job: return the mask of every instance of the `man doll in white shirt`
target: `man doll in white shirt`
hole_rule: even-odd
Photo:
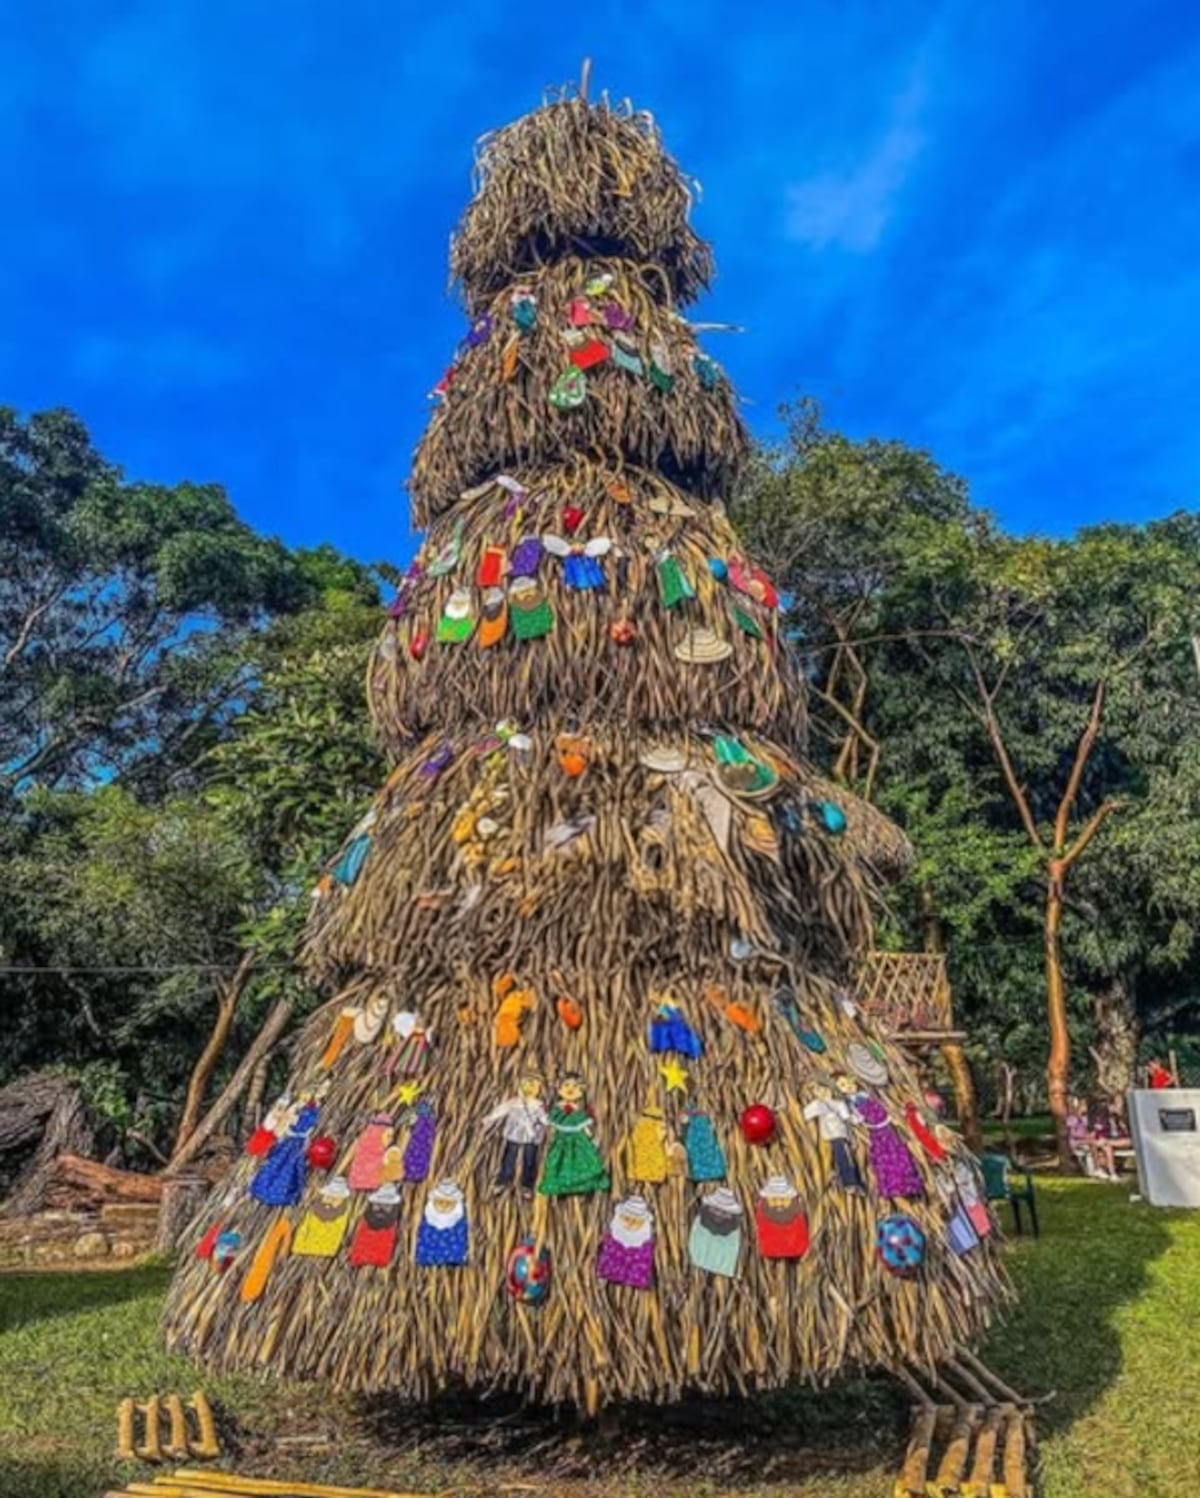
[[[804,1120],[817,1122],[821,1141],[831,1150],[835,1171],[844,1190],[864,1192],[864,1183],[849,1142],[850,1106],[844,1097],[836,1096],[825,1086],[818,1084],[812,1088],[812,1100],[803,1109]]]
[[[540,1153],[549,1120],[543,1099],[543,1085],[540,1077],[530,1073],[521,1077],[516,1095],[504,1100],[483,1119],[483,1126],[486,1133],[500,1126],[503,1146],[495,1188],[497,1194],[514,1184],[518,1157],[521,1165],[521,1187],[527,1197],[532,1195],[537,1179]]]

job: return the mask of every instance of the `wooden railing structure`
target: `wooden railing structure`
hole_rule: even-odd
[[[959,1121],[968,1143],[977,1151],[983,1146],[972,1077],[962,1045],[966,1033],[955,1027],[952,993],[943,953],[871,951],[856,975],[855,996],[860,1009],[879,1029],[911,1053],[919,1063],[933,1051],[940,1051],[953,1083]]]
[[[872,951],[857,974],[856,999],[861,1009],[876,1025],[899,1043],[921,1046],[944,1044],[947,1040],[961,1040],[964,1034],[954,1027],[952,996],[944,956],[939,953]]]

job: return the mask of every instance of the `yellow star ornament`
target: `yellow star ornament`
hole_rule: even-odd
[[[668,1093],[676,1091],[686,1094],[689,1076],[687,1069],[674,1058],[670,1058],[659,1064],[658,1070],[663,1079]]]

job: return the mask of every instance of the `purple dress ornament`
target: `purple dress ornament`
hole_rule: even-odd
[[[416,1104],[414,1121],[403,1155],[403,1170],[405,1182],[413,1183],[424,1181],[428,1176],[436,1133],[436,1120],[432,1107],[428,1102],[421,1101]]]
[[[854,1102],[856,1114],[869,1131],[869,1155],[879,1193],[885,1197],[920,1198],[924,1195],[923,1181],[912,1155],[889,1118],[886,1108],[878,1099],[861,1094]]]

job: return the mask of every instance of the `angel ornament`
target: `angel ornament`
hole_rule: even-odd
[[[600,559],[608,555],[614,546],[610,537],[598,537],[582,544],[566,540],[556,535],[546,534],[541,537],[544,551],[560,559],[563,566],[563,582],[567,587],[577,591],[601,590],[605,588],[606,579]]]

